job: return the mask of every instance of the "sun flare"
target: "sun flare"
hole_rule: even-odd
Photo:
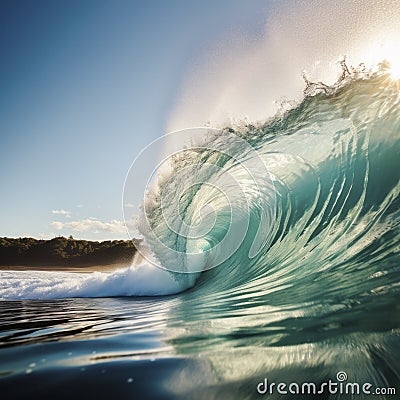
[[[392,78],[396,80],[400,79],[400,52],[399,54],[393,53],[389,56],[387,58],[390,64],[390,74]]]
[[[393,80],[400,80],[400,53],[397,45],[400,40],[400,36],[393,33],[387,33],[384,35],[382,34],[378,35],[379,39],[369,41],[370,43],[368,47],[364,48],[364,51],[358,54],[358,58],[369,67],[373,68],[383,62],[388,69],[390,75]]]
[[[400,78],[400,57],[394,60],[389,60],[391,65],[390,70],[391,77],[395,80],[399,80]]]

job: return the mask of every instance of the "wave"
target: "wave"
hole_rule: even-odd
[[[45,271],[0,271],[0,299],[4,300],[35,299],[50,299],[80,297],[153,296],[160,296],[179,292],[180,288],[176,281],[165,271],[150,267],[145,263],[117,270],[110,273],[99,272],[87,273],[76,273]]]
[[[398,221],[399,163],[399,82],[391,79],[385,63],[374,73],[365,71],[364,67],[348,68],[343,60],[343,73],[334,86],[306,81],[305,98],[299,105],[263,124],[242,126],[211,133],[203,144],[185,151],[174,159],[171,177],[157,183],[157,191],[149,192],[144,209],[141,229],[157,258],[163,261],[163,266],[175,272],[200,272],[216,266],[224,274],[232,270],[238,271],[234,277],[210,284],[217,293],[225,286],[233,287],[249,280],[260,281],[265,276],[279,285],[283,278],[287,284],[298,284],[300,278],[325,277],[331,271],[335,280],[340,273],[353,274],[352,279],[361,278],[360,287],[376,282],[372,277],[390,275],[397,266]],[[195,236],[192,227],[206,233]],[[318,283],[315,293],[319,293],[324,286]],[[180,275],[181,285],[185,289],[185,281]],[[236,234],[241,227],[245,227],[242,234]],[[397,280],[388,284],[397,287]],[[246,141],[246,146],[237,137]]]
[[[172,154],[168,159],[168,166],[147,191],[139,226],[152,255],[140,248],[146,262],[109,274],[104,273],[84,274],[1,272],[0,298],[36,298],[158,295],[174,293],[193,287],[193,291],[204,291],[217,295],[228,290],[240,291],[242,287],[273,295],[284,290],[300,303],[316,301],[322,296],[337,296],[349,301],[364,296],[385,296],[392,299],[398,294],[399,193],[400,127],[399,82],[392,79],[384,63],[374,74],[361,68],[351,70],[342,62],[343,72],[337,83],[332,86],[306,81],[305,98],[300,104],[284,104],[281,112],[265,123],[240,125],[216,130],[208,127],[201,141]]]

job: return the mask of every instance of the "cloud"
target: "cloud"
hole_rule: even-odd
[[[53,222],[49,225],[52,225],[50,226],[58,230],[61,230],[62,229],[64,224],[61,222],[60,222],[57,221]]]
[[[127,208],[133,208],[136,206],[134,204],[130,203],[126,203],[123,205]]]
[[[49,240],[55,237],[56,235],[53,233],[40,232],[38,236],[39,236],[39,239],[44,240]]]
[[[87,218],[81,220],[68,222],[64,223],[65,222],[55,221],[50,224],[51,227],[57,230],[67,229],[78,232],[86,232],[90,231],[94,233],[104,232],[117,233],[126,233],[125,225],[123,221],[116,220],[112,220],[108,222],[104,222],[99,220],[95,218]]]
[[[55,214],[59,215],[63,215],[69,218],[70,218],[72,213],[70,212],[72,211],[67,211],[62,209],[60,210],[52,210],[52,213]]]

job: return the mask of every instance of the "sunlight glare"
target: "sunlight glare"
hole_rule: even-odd
[[[400,56],[396,57],[398,58],[389,58],[389,61],[391,65],[390,71],[391,69],[391,77],[395,80],[399,80],[400,78]]]

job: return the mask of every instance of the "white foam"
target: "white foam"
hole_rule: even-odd
[[[166,295],[177,293],[187,288],[178,283],[170,273],[155,267],[145,262],[127,268],[119,269],[110,273],[101,272],[85,273],[30,271],[0,271],[0,299],[5,300],[32,299],[48,299],[78,297],[98,297]]]

